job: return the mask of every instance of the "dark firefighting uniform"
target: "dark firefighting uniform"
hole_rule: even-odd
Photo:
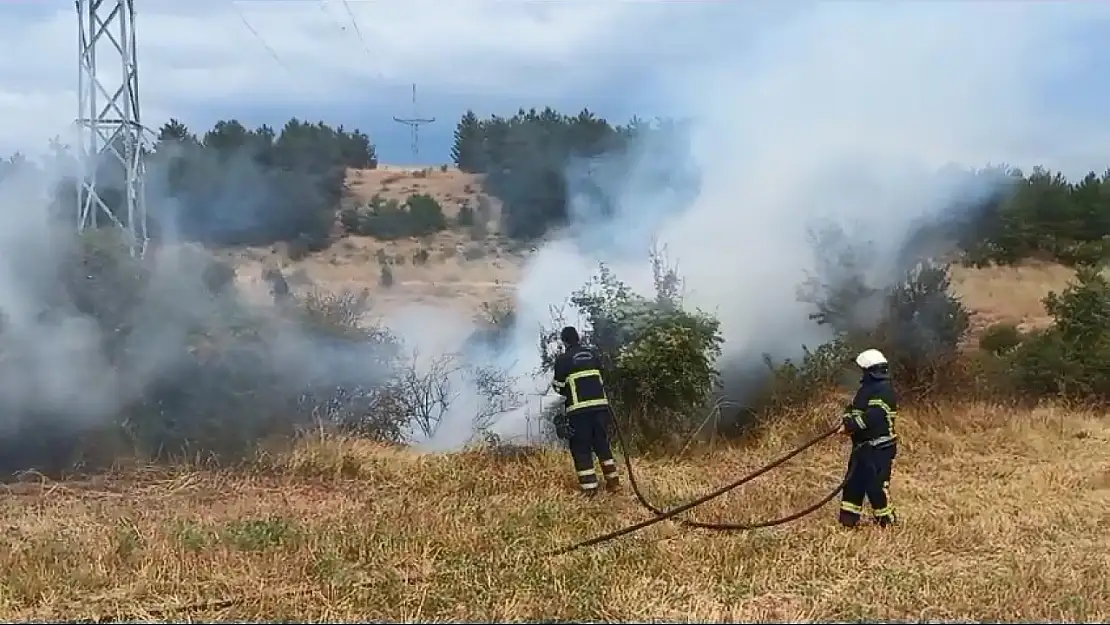
[[[599,359],[590,349],[580,346],[571,346],[555,360],[553,388],[565,397],[565,413],[556,429],[560,437],[568,440],[580,488],[589,495],[595,492],[599,485],[593,458],[595,454],[600,462],[607,486],[613,488],[619,483],[618,468],[611,449],[607,429],[610,407],[604,388]]]
[[[862,514],[865,498],[870,505],[873,514],[880,525],[889,525],[895,521],[895,512],[889,496],[889,488],[894,460],[897,453],[897,437],[895,429],[897,414],[897,400],[888,373],[869,372],[864,374],[861,385],[843,418],[844,429],[850,434],[853,445],[853,455],[856,465],[843,490],[839,519],[842,524],[852,526],[857,524]]]

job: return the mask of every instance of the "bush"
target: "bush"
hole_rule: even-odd
[[[1015,387],[1031,397],[1060,396],[1101,403],[1110,400],[1110,381],[1105,363],[1110,362],[1110,282],[1095,267],[1085,266],[1079,268],[1073,282],[1061,293],[1050,293],[1044,300],[1045,309],[1054,318],[1054,324],[1046,329],[1033,332],[1010,354],[1009,361]]]
[[[1022,333],[1015,323],[1008,322],[1000,322],[992,325],[985,329],[979,340],[980,349],[993,355],[1000,356],[1012,351],[1020,345],[1023,339]]]
[[[415,378],[400,357],[404,347],[385,327],[365,322],[369,302],[367,292],[330,294],[311,291],[300,297],[283,291],[282,306],[259,309],[240,296],[229,270],[195,248],[161,248],[145,259],[132,258],[116,233],[106,230],[83,235],[56,267],[56,280],[42,280],[41,301],[47,304],[33,321],[21,316],[0,325],[0,407],[5,413],[5,436],[0,439],[0,473],[33,468],[54,475],[76,468],[98,469],[132,457],[144,462],[188,458],[228,462],[251,455],[259,442],[275,437],[290,437],[305,429],[329,428],[397,444],[410,440],[421,414],[411,409],[443,382],[440,370],[425,371]],[[515,403],[512,386],[502,371],[468,365],[459,371],[480,390],[474,425]]]
[[[958,382],[960,347],[970,327],[970,313],[960,299],[951,292],[950,269],[949,264],[925,261],[915,266],[887,293],[885,314],[874,336],[874,344],[884,351],[891,363],[892,372],[897,378],[903,395],[923,395],[942,390],[947,384]]]
[[[409,230],[409,236],[417,237],[430,235],[443,230],[447,228],[447,222],[440,204],[432,196],[425,194],[414,194],[407,199],[406,206],[410,221]]]
[[[467,228],[475,225],[475,210],[470,206],[469,202],[463,201],[459,206],[459,211],[456,219],[456,223],[458,226]]]
[[[800,299],[815,308],[810,317],[819,325],[829,327],[837,344],[832,353],[859,351],[868,348],[880,348],[890,361],[891,369],[903,396],[921,396],[958,382],[960,347],[970,327],[970,313],[960,299],[951,292],[950,264],[929,259],[917,260],[900,273],[886,272],[895,279],[876,276],[864,259],[870,247],[869,242],[856,243],[835,227],[816,232],[813,239],[819,260],[818,271],[803,284],[799,291]],[[825,379],[822,373],[813,379]]]
[[[634,293],[602,263],[598,275],[572,296],[571,303],[586,320],[581,335],[584,343],[598,350],[605,368],[607,391],[623,430],[634,447],[641,448],[672,445],[695,433],[718,381],[718,373],[714,366],[722,341],[717,320],[704,312],[683,310],[680,292],[681,282],[675,270],[667,266],[661,254],[655,251],[651,258],[655,275],[655,298],[649,299]],[[558,328],[552,328],[541,337],[541,346],[548,369],[555,358],[545,347],[557,342]],[[563,325],[563,319],[556,319],[556,325]]]
[[[803,354],[800,360],[786,359],[777,364],[769,354],[763,354],[763,360],[768,372],[747,400],[743,415],[730,424],[730,430],[726,434],[738,435],[743,433],[763,419],[776,417],[788,411],[808,407],[820,399],[823,393],[836,386],[850,370],[852,359],[859,350],[842,339],[834,339],[813,349],[802,345]]]
[[[362,209],[348,207],[340,212],[340,222],[347,234],[376,237],[385,240],[393,240],[402,238],[427,236],[445,230],[448,224],[440,204],[428,194],[416,194],[410,196],[403,205],[395,199],[385,200],[380,196],[376,196]]]

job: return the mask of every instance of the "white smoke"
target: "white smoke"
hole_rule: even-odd
[[[1091,24],[1106,20],[1110,6],[1096,3],[837,3],[803,3],[779,10],[707,8],[702,3],[657,3],[650,19],[620,21],[620,41],[685,42],[686,49],[666,51],[660,58],[683,58],[683,66],[637,68],[651,79],[658,113],[690,120],[701,193],[680,212],[670,191],[659,188],[657,168],[686,147],[653,140],[638,147],[632,173],[602,181],[615,211],[601,220],[584,198],[572,194],[573,225],[531,257],[516,295],[518,322],[508,349],[477,355],[517,376],[528,406],[502,416],[493,430],[507,438],[533,432],[548,379],[530,377],[539,364],[538,329],[551,324],[550,307],[560,305],[606,260],[619,278],[640,290],[650,289],[649,240],[665,244],[686,280],[688,302],[720,316],[727,359],[770,351],[781,358],[820,338],[796,296],[796,288],[815,264],[806,229],[819,219],[831,220],[868,245],[876,276],[892,263],[917,218],[950,209],[955,188],[937,184],[936,169],[951,162],[973,166],[1004,162],[1024,166],[1042,164],[1075,175],[1107,164],[1096,159],[1107,143],[1107,126],[1076,122],[1054,99],[1061,88],[1078,94],[1088,78],[1076,70],[1090,53]],[[102,337],[82,318],[42,320],[41,280],[49,280],[64,251],[46,223],[42,180],[28,181],[4,180],[0,209],[0,306],[13,336],[27,338],[27,365],[21,378],[0,380],[0,394],[95,419],[110,413],[138,386],[157,376],[184,346],[186,328],[201,286],[194,280],[166,280],[140,337],[139,375],[125,382],[115,378],[94,347]],[[412,309],[388,321],[423,361],[465,348],[473,324],[441,309]],[[291,378],[358,379],[361,356],[291,336],[276,353]],[[477,392],[458,374],[454,406],[426,445],[439,449],[455,448],[473,437]],[[180,278],[171,257],[158,266]],[[566,163],[571,183],[582,163]],[[621,62],[634,62],[628,47],[622,47]],[[703,17],[717,11],[720,19],[711,25]]]
[[[617,214],[610,220],[597,220],[577,206],[570,207],[580,226],[542,247],[529,262],[515,299],[520,321],[514,346],[505,357],[522,374],[538,366],[537,327],[551,324],[550,306],[559,305],[595,271],[599,260],[608,261],[618,277],[643,292],[651,288],[647,243],[653,235],[665,246],[687,282],[686,302],[720,316],[725,359],[750,357],[768,351],[780,357],[795,355],[803,343],[812,345],[821,338],[795,291],[816,262],[807,229],[821,219],[836,223],[865,247],[875,276],[887,274],[919,217],[937,217],[959,203],[956,193],[983,193],[986,189],[964,189],[944,184],[937,171],[951,163],[979,168],[992,163],[1060,168],[1072,176],[1106,165],[1090,158],[1107,129],[1083,126],[1044,107],[1046,96],[1077,59],[1077,30],[1107,11],[1094,5],[1031,3],[820,3],[781,15],[741,46],[706,45],[707,52],[679,72],[658,78],[658,92],[668,94],[668,114],[692,120],[694,132],[693,152],[701,179],[701,193],[685,211],[668,213],[650,176],[634,168],[632,175],[608,183]],[[534,405],[503,416],[495,429],[504,436],[523,436],[536,412]],[[451,416],[431,445],[444,449],[459,445],[470,432]],[[646,144],[637,156],[656,163],[668,158],[666,145]],[[546,379],[526,380],[521,390],[542,392]],[[674,19],[668,27],[682,30],[682,19]],[[638,33],[648,40],[659,33]]]

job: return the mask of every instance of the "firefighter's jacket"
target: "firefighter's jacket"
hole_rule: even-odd
[[[589,409],[594,409],[610,405],[604,389],[600,360],[592,350],[582,346],[574,346],[558,356],[554,364],[554,379],[551,387],[565,397],[565,412],[567,416]]]
[[[896,444],[897,399],[888,375],[865,374],[860,387],[843,417],[843,423],[855,446],[868,446],[874,448],[886,448]]]

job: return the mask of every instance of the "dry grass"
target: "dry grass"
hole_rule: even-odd
[[[5,499],[0,517],[4,526],[2,616],[10,620],[79,618],[100,615],[149,620],[448,621],[562,620],[779,621],[875,620],[1105,620],[1110,618],[1110,537],[1106,531],[1110,476],[1105,452],[1110,430],[1102,416],[1046,407],[1028,415],[982,404],[959,412],[905,412],[894,490],[905,524],[887,533],[870,526],[854,532],[837,529],[834,504],[792,526],[728,536],[687,530],[666,522],[613,543],[549,559],[537,553],[646,518],[629,493],[582,502],[574,492],[568,458],[560,452],[511,461],[488,453],[429,455],[341,440],[305,441],[290,453],[261,459],[251,470],[142,476],[96,485],[26,485]],[[695,514],[700,519],[750,520],[798,508],[835,483],[842,469],[844,443],[830,443]],[[819,426],[813,423],[738,447],[683,459],[640,462],[642,482],[658,501],[673,504],[746,472],[779,454]],[[157,610],[191,603],[193,608],[168,614]]]
[[[1036,261],[1030,261],[1011,267],[968,268],[957,266],[953,267],[952,280],[955,291],[961,295],[966,305],[975,312],[973,334],[992,324],[1004,321],[1015,323],[1024,331],[1046,326],[1052,321],[1043,308],[1042,300],[1049,292],[1063,290],[1075,275],[1074,271],[1061,265]]]
[[[689,531],[668,521],[612,543],[554,558],[539,557],[541,552],[641,520],[646,516],[629,494],[579,501],[566,455],[556,451],[514,461],[486,453],[426,455],[343,440],[304,441],[290,453],[266,457],[247,470],[124,477],[99,485],[24,485],[5,500],[0,516],[5,534],[0,611],[10,620],[79,618],[100,615],[149,620],[466,621],[555,620],[776,621],[811,622],[846,620],[1110,621],[1110,517],[1104,511],[1110,498],[1109,424],[1102,415],[1049,406],[1023,413],[999,406],[975,405],[937,412],[905,409],[893,492],[905,524],[887,533],[871,527],[848,533],[835,526],[835,505],[787,527],[737,534]],[[722,484],[781,454],[819,427],[815,419],[737,447],[686,458],[640,462],[642,482],[659,504],[675,504]],[[828,444],[692,515],[702,520],[754,521],[800,508],[837,482],[845,455],[844,443]],[[976,327],[1007,319],[1029,327],[1046,324],[1040,298],[1065,286],[1073,273],[1060,266],[1033,264],[1007,269],[954,269],[955,286],[976,314]],[[308,274],[323,284],[376,285],[378,266],[367,255],[372,243],[354,240],[345,251],[349,262],[316,259]],[[400,275],[391,296],[410,301],[405,281],[447,289],[442,297],[457,297],[474,279],[467,266],[449,259]]]
[[[377,194],[386,200],[393,199],[403,202],[415,194],[428,194],[439,202],[448,217],[454,217],[462,203],[466,202],[472,207],[476,207],[479,195],[484,195],[483,190],[484,175],[464,173],[452,166],[443,169],[439,167],[411,167],[395,165],[383,165],[373,170],[348,169],[347,184],[352,196],[362,202],[367,202]],[[491,217],[496,218],[500,210],[500,202],[487,194],[486,198],[493,210]]]

